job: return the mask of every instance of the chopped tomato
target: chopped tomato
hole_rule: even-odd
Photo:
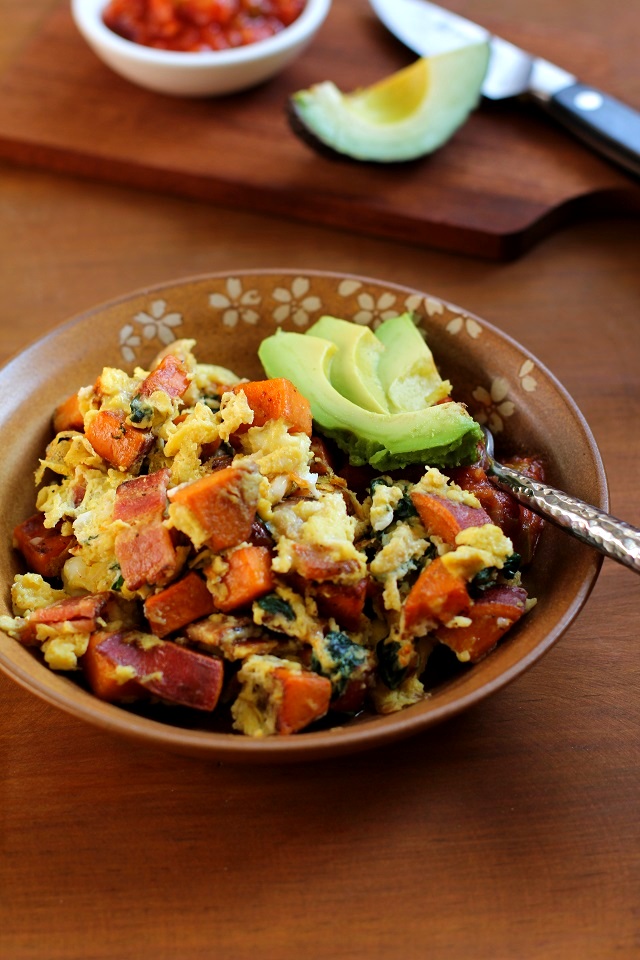
[[[111,0],[103,15],[104,24],[117,34],[133,42],[152,47],[185,52],[193,52],[224,49],[251,44],[275,35],[295,21],[304,9],[306,0]]]

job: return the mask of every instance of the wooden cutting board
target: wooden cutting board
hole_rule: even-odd
[[[376,20],[366,0],[335,0],[327,22],[306,54],[277,78],[254,90],[219,99],[196,100],[174,99],[142,90],[115,75],[95,57],[75,30],[66,3],[55,9],[0,82],[0,157],[13,162],[195,198],[222,206],[250,209],[493,259],[515,258],[547,233],[580,216],[640,209],[640,185],[524,104],[483,105],[445,147],[430,157],[402,165],[374,165],[332,160],[315,153],[291,132],[284,111],[291,92],[330,78],[346,91],[369,84],[415,59]],[[594,60],[595,40],[574,37],[569,45],[563,32],[539,29],[521,37],[513,24],[487,21],[485,25],[547,57],[621,97],[627,70],[632,93],[636,56],[619,51],[615,59],[600,36]],[[464,0],[455,9],[465,13]]]

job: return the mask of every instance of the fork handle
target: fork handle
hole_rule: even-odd
[[[488,471],[498,486],[512,494],[519,502],[565,529],[575,537],[636,572],[640,573],[640,529],[620,520],[589,504],[543,483],[532,479],[509,467],[493,462]]]

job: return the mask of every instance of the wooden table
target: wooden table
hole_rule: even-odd
[[[164,755],[111,737],[51,708],[0,675],[0,955],[7,960],[152,960],[324,958],[354,960],[621,958],[640,957],[640,729],[638,636],[640,581],[629,571],[607,560],[586,609],[554,649],[520,680],[454,721],[398,745],[345,759],[279,768],[247,768]],[[550,238],[515,263],[499,264],[249,214],[217,210],[208,205],[6,166],[0,170],[1,360],[77,311],[142,285],[212,270],[288,266],[334,269],[394,279],[462,304],[514,335],[550,367],[573,395],[593,429],[608,471],[613,512],[640,526],[639,373],[640,232],[637,220],[594,220]],[[5,66],[52,4],[47,0],[0,0],[0,57]],[[588,20],[596,33],[610,16],[605,0],[592,0]],[[561,5],[547,5],[536,15],[553,18]]]

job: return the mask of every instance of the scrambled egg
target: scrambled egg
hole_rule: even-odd
[[[392,523],[394,516],[394,512],[403,496],[403,491],[401,487],[393,485],[377,484],[373,491],[369,516],[372,529],[377,532],[382,531]]]
[[[499,570],[503,567],[505,560],[513,554],[513,546],[511,540],[503,534],[499,527],[492,524],[486,524],[478,527],[470,527],[461,531],[456,537],[456,548],[442,556],[442,562],[451,574],[466,580],[470,580],[483,569],[493,567]]]
[[[480,508],[480,502],[474,494],[461,488],[450,480],[436,468],[426,468],[424,475],[413,488],[417,492],[438,496],[472,507]]]
[[[389,534],[382,535],[382,547],[370,564],[370,571],[374,577],[384,582],[383,602],[386,610],[400,610],[402,604],[399,583],[411,570],[415,569],[416,563],[425,553],[430,545],[426,538],[424,529],[418,524],[410,524],[406,522],[399,522]]]

